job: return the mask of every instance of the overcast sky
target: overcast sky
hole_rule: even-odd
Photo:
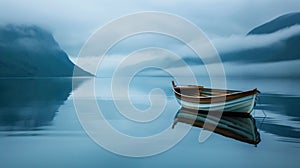
[[[214,1],[180,0],[142,0],[123,1],[101,0],[44,0],[40,1],[36,0],[0,0],[0,24],[16,23],[17,24],[35,24],[43,27],[51,31],[54,35],[56,39],[62,47],[71,56],[76,56],[83,44],[95,30],[109,21],[128,14],[143,11],[159,11],[171,13],[181,16],[191,21],[201,28],[211,38],[221,37],[224,38],[234,35],[238,35],[245,34],[254,27],[285,13],[296,11],[300,11],[300,0],[212,0]]]

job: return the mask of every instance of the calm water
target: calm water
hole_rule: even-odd
[[[83,101],[93,99],[86,91],[93,79],[77,79],[74,87],[72,90],[72,80],[68,78],[51,78],[49,79],[0,79],[0,168],[23,167],[116,167],[122,166],[135,167],[158,167],[166,166],[181,167],[186,166],[209,167],[239,167],[243,166],[250,167],[299,167],[300,143],[300,80],[282,79],[227,79],[228,88],[245,90],[257,87],[261,92],[256,109],[251,113],[262,141],[256,146],[214,133],[203,143],[199,143],[198,139],[201,128],[195,127],[175,146],[166,152],[151,157],[139,158],[124,157],[112,153],[102,148],[89,138],[81,126],[76,114],[73,102],[74,93],[78,94]],[[131,102],[139,109],[147,109],[150,105],[147,95],[154,88],[161,88],[166,93],[167,103],[165,110],[158,119],[148,123],[137,123],[129,120],[119,114],[114,104],[110,90],[111,78],[95,78],[95,85],[96,99],[105,117],[111,125],[121,132],[134,136],[149,136],[160,132],[171,125],[177,112],[180,108],[173,95],[170,83],[171,79],[163,77],[137,77],[132,81],[129,89]],[[199,78],[197,82],[209,87],[209,80]]]

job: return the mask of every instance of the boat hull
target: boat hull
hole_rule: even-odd
[[[179,104],[183,107],[189,109],[207,112],[214,111],[220,112],[241,113],[250,114],[254,107],[256,103],[256,96],[260,92],[256,89],[245,91],[228,90],[222,89],[216,89],[206,88],[202,86],[189,85],[181,86],[176,86],[172,80],[173,90],[176,98]]]
[[[178,103],[183,107],[189,109],[204,111],[217,111],[221,112],[240,113],[245,113],[250,114],[253,109],[255,105],[256,95],[252,95],[244,97],[241,98],[223,102],[211,103],[197,103],[184,100],[180,99],[181,98],[176,97]]]

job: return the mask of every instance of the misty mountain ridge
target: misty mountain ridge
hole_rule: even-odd
[[[37,26],[31,25],[14,25],[10,24],[5,26],[0,27],[0,77],[50,77],[73,76],[73,69],[78,67],[71,62],[68,57],[66,53],[61,49],[59,45],[53,37],[51,33]],[[90,76],[90,74],[79,68],[80,76]]]
[[[270,21],[255,28],[250,31],[247,35],[260,34],[266,34],[273,33],[280,30],[296,25],[300,25],[300,12],[292,12],[294,13],[290,13],[283,15],[282,15]]]
[[[37,26],[24,26],[8,25],[0,28],[0,77],[37,77],[60,76],[72,76],[74,67],[77,68],[69,59],[67,55],[60,47],[53,37],[51,33]],[[233,50],[221,51],[219,53],[223,62],[230,62],[238,64],[253,64],[257,63],[261,64],[288,61],[300,60],[300,50],[299,46],[300,42],[300,31],[298,34],[300,23],[300,12],[293,12],[295,13],[285,14],[254,28],[247,34],[240,37],[239,41],[230,41],[230,39],[223,40],[222,46],[226,47],[226,44],[231,44]],[[204,65],[198,58],[186,56],[183,60],[192,65]],[[261,45],[260,40],[272,36],[272,43]],[[287,36],[281,32],[286,32],[292,29],[297,33]],[[79,68],[82,75],[91,75],[84,71]],[[278,38],[279,33],[283,38]],[[241,44],[241,42],[246,42],[248,43]]]
[[[265,46],[240,50],[237,50],[233,52],[225,53],[220,53],[223,61],[237,62],[242,63],[259,63],[276,62],[283,61],[300,60],[300,50],[299,46],[300,42],[300,31],[299,33],[287,38],[283,40],[279,40],[269,46]],[[294,26],[300,25],[300,12],[292,13],[280,16],[275,19],[261,25],[251,30],[246,36],[268,35],[273,33],[277,33],[281,31],[286,30]],[[236,46],[237,48],[240,46]]]

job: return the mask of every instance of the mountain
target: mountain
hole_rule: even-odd
[[[0,27],[0,77],[63,77],[72,76],[74,68],[78,68],[79,76],[88,76],[92,75],[78,67],[72,63],[69,59],[67,55],[60,47],[53,37],[51,33],[37,26],[19,25],[8,25]]]
[[[295,13],[291,13],[280,16],[262,25],[255,28],[248,33],[248,35],[255,34],[266,34],[273,33],[279,30],[290,27],[295,25],[300,24],[300,12],[293,12]]]
[[[300,41],[300,31],[299,33],[287,38],[283,40],[279,40],[272,44],[268,46],[263,46],[259,47],[240,50],[236,50],[235,52],[224,53],[220,53],[223,61],[228,61],[244,63],[259,63],[274,62],[296,60],[300,60],[300,47],[299,49]],[[281,16],[259,26],[250,31],[247,35],[248,36],[272,35],[272,33],[276,33],[282,30],[287,29],[293,26],[300,25],[300,12],[292,13]]]

